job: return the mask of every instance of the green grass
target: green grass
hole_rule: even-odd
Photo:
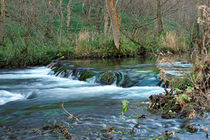
[[[45,65],[49,64],[52,60],[65,56],[65,58],[102,58],[119,57],[117,56],[126,57],[132,57],[137,55],[139,47],[134,44],[128,40],[124,39],[121,42],[121,49],[120,51],[115,48],[113,39],[110,39],[102,37],[98,37],[92,39],[80,41],[72,46],[64,43],[60,46],[28,46],[27,50],[25,46],[15,46],[9,45],[5,47],[0,47],[0,67],[21,67],[30,66],[41,65]]]
[[[49,64],[52,60],[58,58],[62,56],[67,56],[67,57],[71,54],[70,50],[71,52],[70,48],[64,47],[59,48],[57,47],[41,46],[43,47],[28,47],[27,51],[26,49],[25,51],[25,47],[16,47],[8,46],[6,47],[0,47],[0,67],[22,67],[26,66],[43,65]]]

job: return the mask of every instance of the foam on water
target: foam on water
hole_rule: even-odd
[[[149,97],[150,95],[154,94],[158,94],[164,91],[164,89],[160,87],[151,87],[147,86],[137,87],[126,88],[118,87],[115,85],[102,86],[98,85],[100,86],[94,86],[86,87],[88,86],[83,87],[65,88],[54,88],[46,90],[42,95],[46,97],[42,97],[50,99],[49,98],[53,99],[55,96],[57,100],[60,100],[65,99],[72,100],[76,99],[78,100],[86,98],[98,97],[103,98],[103,97],[107,99],[145,99]]]
[[[6,72],[1,72],[0,77],[0,79],[27,79],[32,78],[30,79],[34,78],[32,79],[39,78],[44,78],[49,77],[51,76],[47,74],[52,70],[50,68],[44,67],[34,67],[36,68],[32,68],[23,70],[10,71]]]
[[[192,67],[192,64],[187,63],[189,64],[185,63],[179,62],[171,62],[169,63],[160,63],[159,65],[163,67],[175,67],[188,68]]]
[[[125,88],[120,87],[116,86],[116,82],[112,85],[102,85],[95,83],[95,77],[85,82],[84,81],[74,80],[67,78],[58,77],[49,74],[51,69],[44,67],[34,67],[36,68],[31,68],[20,70],[13,70],[5,72],[0,72],[0,79],[4,80],[9,82],[6,84],[0,85],[0,105],[4,104],[8,102],[25,98],[30,97],[34,90],[40,91],[35,95],[40,100],[45,100],[49,99],[58,101],[63,100],[68,100],[81,99],[93,97],[105,97],[108,99],[125,99],[146,98],[153,94],[157,94],[163,91],[163,88],[155,86],[144,86]],[[14,80],[18,80],[13,87],[9,83]],[[33,81],[25,82],[28,79],[34,79]],[[9,89],[12,90],[13,93],[8,92]],[[15,94],[17,93],[21,93],[23,94]],[[147,72],[149,71],[144,71]]]
[[[25,98],[23,95],[15,93],[12,93],[4,90],[0,90],[0,105],[2,105],[12,101],[23,99]]]

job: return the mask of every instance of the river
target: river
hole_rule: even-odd
[[[67,127],[69,132],[73,134],[74,139],[153,139],[166,131],[170,131],[174,132],[181,129],[184,124],[192,124],[199,130],[193,134],[183,131],[174,135],[171,139],[182,139],[191,140],[206,139],[206,134],[210,132],[203,129],[210,126],[210,119],[209,114],[195,119],[163,119],[157,114],[152,114],[147,111],[148,101],[148,97],[153,94],[159,94],[165,90],[161,87],[157,72],[157,67],[154,60],[144,60],[137,58],[129,59],[115,60],[87,60],[67,61],[55,62],[55,67],[47,67],[47,66],[8,70],[4,69],[0,71],[0,139],[17,139],[22,140],[31,139],[44,140],[62,139],[62,135],[48,130],[43,130],[42,127],[48,125],[61,124]],[[133,112],[128,112],[123,116],[121,112],[122,107],[121,100],[129,100],[132,108],[138,113],[146,116],[146,119],[141,119],[133,118]],[[100,83],[101,74],[108,71],[114,72],[115,75],[121,75],[120,81],[116,79],[109,85]],[[191,64],[183,64],[180,62],[176,62],[174,67],[166,68],[168,73],[178,75],[180,70],[189,71]],[[68,118],[67,114],[60,108],[62,102],[67,110],[78,118],[81,122],[76,122],[74,119]],[[82,81],[80,78],[83,71],[94,73],[90,77]],[[113,128],[117,133],[106,134],[102,131],[107,130]],[[129,134],[130,130],[134,130],[136,135]]]

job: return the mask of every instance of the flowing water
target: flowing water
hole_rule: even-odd
[[[25,69],[5,70],[0,70],[0,139],[18,139],[22,140],[29,139],[47,139],[45,140],[61,139],[63,135],[47,130],[43,130],[42,127],[48,125],[61,124],[68,128],[69,132],[73,134],[74,139],[153,139],[166,131],[179,131],[184,124],[194,124],[198,130],[196,133],[192,134],[188,132],[184,131],[174,135],[171,139],[206,139],[206,135],[209,131],[203,130],[210,125],[210,118],[208,114],[204,117],[192,120],[186,119],[163,119],[157,114],[150,114],[147,110],[148,97],[153,94],[158,94],[164,91],[156,73],[157,69],[155,63],[151,60],[147,61],[136,58],[134,59],[112,60],[98,60],[64,61],[54,63],[51,68],[45,67],[34,67]],[[129,100],[132,108],[140,114],[144,114],[147,118],[143,119],[132,118],[135,115],[129,112],[122,116],[121,111],[122,107],[121,100]],[[165,71],[171,74],[179,75],[181,71],[189,71],[190,64],[183,64],[176,61],[175,66],[165,65]],[[112,71],[115,77],[113,83],[107,85],[100,82],[103,72]],[[76,122],[74,119],[68,118],[68,116],[60,107],[62,102],[67,110],[79,118],[80,122]],[[81,75],[85,72],[91,72],[91,76],[81,81]],[[117,133],[106,134],[103,130],[113,128]],[[129,133],[131,130],[135,132],[135,136]]]

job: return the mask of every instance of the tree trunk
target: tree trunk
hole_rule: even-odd
[[[4,45],[5,30],[5,0],[1,0],[1,20],[2,20],[1,25],[1,29],[0,42],[1,40],[0,45]]]
[[[157,26],[156,24],[157,28],[156,30],[158,34],[161,34],[163,31],[162,15],[161,4],[160,0],[156,0],[156,16],[157,20],[156,18],[157,22]]]
[[[110,17],[112,26],[113,34],[114,38],[114,42],[117,49],[120,49],[120,31],[119,27],[118,20],[116,12],[114,5],[113,0],[107,0],[107,1],[109,12]]]
[[[59,41],[60,39],[59,46],[63,45],[62,44],[62,36],[63,22],[63,13],[62,8],[63,0],[60,0],[59,6],[60,12],[60,27],[59,31],[60,29],[59,34],[60,32],[59,37]]]
[[[108,9],[107,0],[105,1],[104,12],[104,36],[108,35],[107,34],[108,24],[109,16]]]
[[[91,16],[92,8],[91,4],[90,4],[88,12],[88,18],[87,16],[88,20],[88,25],[90,25],[91,20]]]
[[[32,28],[34,28],[36,21],[36,0],[32,0],[32,24],[31,22]]]
[[[122,0],[117,0],[115,4],[115,8],[117,12],[118,18],[118,23],[120,27],[121,24],[121,12]]]
[[[67,8],[67,27],[71,26],[70,25],[70,21],[71,11],[71,1],[73,0],[69,0]]]
[[[205,55],[201,58],[203,58],[202,61],[202,62],[206,61],[204,60],[208,58],[207,57],[208,52],[207,52],[210,48],[210,43],[209,45],[210,39],[210,11],[209,2],[210,4],[209,0],[206,0],[205,5],[206,3],[206,6],[203,10],[203,15],[205,19],[205,26],[204,31],[203,42],[202,47],[203,47],[201,51],[202,54],[200,55]],[[206,58],[203,57],[206,56]]]
[[[121,14],[122,4],[122,0],[119,0],[119,2],[118,6],[119,4],[118,9],[118,18],[119,24],[121,27]]]

